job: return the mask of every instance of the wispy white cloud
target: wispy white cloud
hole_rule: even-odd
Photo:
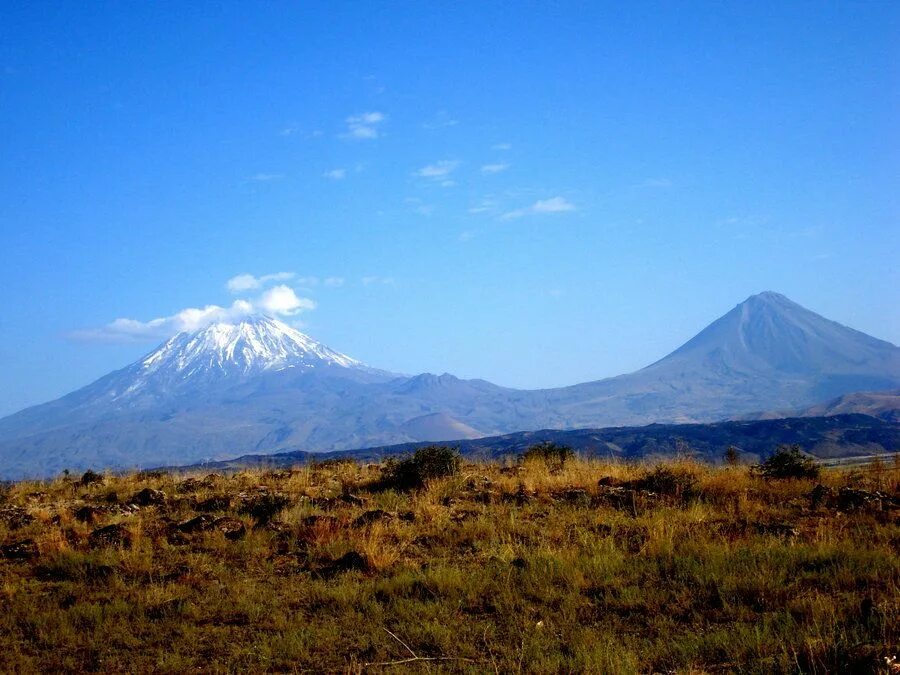
[[[435,180],[446,179],[459,167],[460,163],[458,160],[443,160],[425,166],[417,170],[414,174],[419,177]]]
[[[465,242],[469,241],[475,237],[475,233],[470,230],[460,232],[457,239],[461,242]]]
[[[312,275],[306,276],[296,276],[292,273],[281,273],[277,275],[267,275],[260,277],[261,287],[265,281],[281,279],[292,279],[292,286],[296,288],[309,289],[315,288],[320,286],[330,288],[337,288],[343,286],[345,282],[345,278],[338,276],[329,276],[324,278]]]
[[[284,178],[284,175],[279,173],[258,173],[250,176],[248,180],[255,182],[270,182],[280,180]]]
[[[101,327],[73,332],[71,337],[82,340],[100,342],[134,342],[155,339],[164,339],[181,332],[199,330],[216,322],[234,322],[251,315],[260,313],[278,317],[293,317],[303,312],[315,309],[316,303],[311,299],[298,296],[293,289],[285,285],[278,285],[266,290],[254,298],[236,300],[229,306],[225,307],[212,304],[199,308],[186,308],[171,315],[143,321],[129,318],[119,318]]]
[[[258,277],[246,273],[237,275],[226,282],[226,288],[233,293],[241,293],[250,290],[256,290],[261,288],[270,282],[291,280],[297,275],[293,272],[277,272],[277,273],[262,275]]]
[[[508,169],[510,165],[507,163],[492,163],[481,166],[480,170],[484,174],[495,174],[500,173]]]
[[[513,146],[509,143],[499,143],[492,146],[491,149],[497,151],[509,151]]]
[[[364,286],[381,285],[394,285],[395,281],[393,277],[388,277],[374,275],[370,276],[366,276],[362,277],[361,281]]]
[[[468,213],[475,215],[478,214],[493,213],[498,210],[498,206],[496,200],[490,197],[487,197],[482,199],[476,204],[467,209]]]
[[[404,199],[404,203],[413,211],[418,214],[424,216],[429,216],[433,214],[434,210],[434,206],[426,203],[421,199],[416,197],[409,197]]]
[[[575,205],[564,197],[558,196],[544,200],[539,200],[530,206],[514,210],[503,214],[502,219],[506,220],[515,219],[525,216],[532,215],[551,214],[569,212],[577,210]]]
[[[350,116],[346,118],[347,131],[341,136],[348,139],[366,140],[378,138],[381,134],[381,126],[386,120],[386,115],[380,112],[374,111]]]
[[[347,170],[343,168],[336,168],[324,172],[323,177],[333,180],[343,180],[347,174]]]
[[[572,211],[576,210],[576,206],[563,197],[554,197],[546,200],[539,200],[532,205],[531,210],[536,213],[552,213]]]

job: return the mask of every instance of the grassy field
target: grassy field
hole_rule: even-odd
[[[397,490],[382,479],[382,467],[339,462],[276,473],[97,476],[15,484],[0,496],[0,671],[213,672],[291,671],[344,672],[403,670],[485,672],[896,672],[900,640],[900,465],[879,463],[861,470],[829,469],[818,479],[764,480],[744,466],[714,468],[681,460],[657,467],[572,460],[559,465],[538,460],[509,465],[463,464],[455,475],[430,481],[421,489]]]

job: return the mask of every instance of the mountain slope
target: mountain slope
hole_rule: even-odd
[[[665,358],[635,373],[553,391],[550,405],[564,415],[564,426],[639,424],[650,421],[671,422],[696,422],[727,418],[758,409],[793,408],[810,405],[830,397],[862,389],[885,389],[895,387],[900,378],[900,348],[819,316],[779,294],[766,292],[747,299]]]
[[[900,349],[819,316],[775,293],[763,293],[744,301],[665,358],[635,373],[557,389],[525,391],[501,387],[482,380],[462,380],[448,374],[407,377],[372,369],[317,342],[276,320],[258,316],[235,324],[215,324],[196,333],[177,335],[142,359],[56,401],[37,406],[0,420],[0,476],[49,475],[65,468],[150,466],[226,458],[248,452],[268,453],[285,450],[331,451],[425,440],[449,440],[530,430],[717,421],[765,410],[796,410],[851,391],[900,388]]]
[[[828,402],[810,407],[800,411],[797,416],[806,417],[842,415],[855,413],[867,415],[891,422],[900,423],[900,390],[879,392],[857,392],[841,396]]]

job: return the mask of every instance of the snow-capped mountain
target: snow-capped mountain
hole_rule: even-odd
[[[333,350],[284,323],[266,316],[252,316],[235,323],[215,323],[194,333],[186,332],[177,334],[144,358],[122,371],[114,397],[126,397],[138,395],[145,391],[176,391],[185,386],[194,389],[198,382],[222,379],[235,380],[290,368],[308,371],[336,368],[365,370],[365,366],[357,360]]]
[[[255,372],[290,367],[314,368],[326,365],[334,365],[351,368],[361,366],[359,361],[333,350],[278,320],[264,316],[253,316],[236,323],[215,323],[196,333],[179,333],[140,361],[140,367],[145,374],[182,373],[186,378],[202,371],[217,371],[227,374],[239,373],[244,375]]]
[[[65,469],[183,464],[253,453],[340,450],[424,440],[449,440],[530,430],[716,421],[772,409],[795,410],[854,391],[900,388],[900,348],[828,320],[773,292],[748,298],[668,356],[635,373],[556,389],[525,391],[501,387],[482,380],[462,380],[448,374],[407,377],[372,369],[271,318],[255,317],[238,322],[213,324],[199,331],[177,335],[142,359],[62,398],[0,419],[0,477],[53,474]]]

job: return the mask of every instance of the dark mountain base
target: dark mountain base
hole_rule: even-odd
[[[787,418],[773,420],[735,421],[707,424],[659,425],[595,429],[530,431],[476,439],[447,442],[469,457],[491,459],[517,455],[532,445],[546,441],[567,445],[586,456],[632,460],[686,454],[711,462],[719,462],[728,446],[737,447],[745,461],[755,461],[769,454],[780,444],[798,444],[807,452],[821,458],[849,457],[900,451],[900,424],[857,414],[824,417]],[[192,466],[225,469],[264,466],[280,467],[343,458],[374,462],[384,457],[408,453],[431,443],[421,442],[328,453],[291,452],[268,455],[246,455],[232,460]]]

